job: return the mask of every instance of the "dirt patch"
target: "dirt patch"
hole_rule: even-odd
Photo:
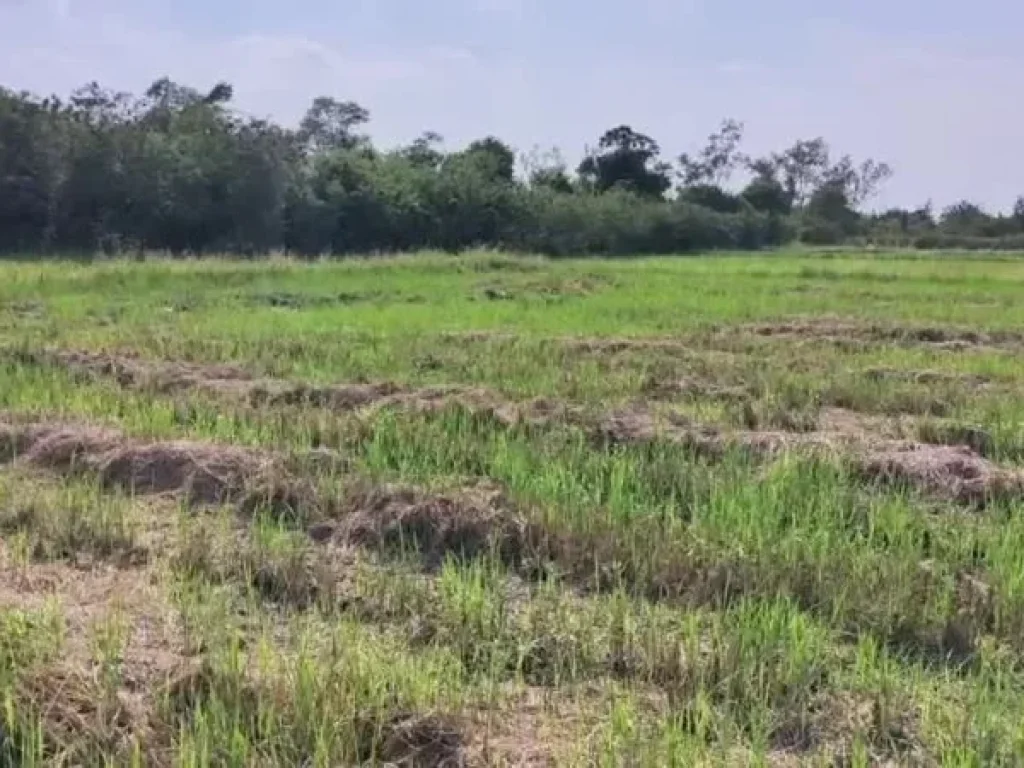
[[[84,569],[61,563],[35,564],[26,565],[14,562],[8,550],[0,542],[0,570],[3,580],[0,590],[0,607],[27,611],[40,610],[55,599],[60,606],[67,630],[62,656],[65,662],[86,664],[91,651],[87,642],[89,633],[94,626],[113,612],[123,614],[131,626],[123,657],[125,665],[123,677],[128,688],[139,687],[147,680],[166,672],[179,658],[181,651],[177,614],[169,605],[147,570],[118,568],[100,564]]]
[[[569,351],[583,354],[614,355],[626,352],[639,352],[690,353],[694,352],[694,347],[681,341],[669,339],[617,338],[559,338],[550,340]]]
[[[59,764],[73,764],[84,765],[99,758],[97,753],[127,757],[136,743],[147,743],[151,739],[147,726],[148,713],[133,706],[132,702],[118,693],[112,695],[102,690],[96,679],[85,670],[59,664],[26,672],[14,685],[13,699],[21,714],[37,717],[42,727],[42,746],[45,758]],[[11,760],[19,760],[13,754]]]
[[[463,734],[454,722],[442,717],[433,715],[411,715],[392,718],[384,728],[385,734],[378,754],[372,756],[385,764],[413,768],[461,768],[466,765]]]
[[[739,404],[749,401],[752,396],[751,387],[724,384],[694,376],[686,376],[666,378],[652,374],[644,383],[642,389],[645,395],[658,399],[667,399],[679,397],[705,399],[730,404]]]
[[[84,353],[52,353],[59,364],[96,375],[114,375],[123,386],[146,386],[156,379],[172,389],[194,387],[236,397],[253,405],[304,405],[342,411],[362,411],[386,408],[433,413],[453,406],[492,420],[503,426],[568,424],[583,430],[601,445],[616,445],[664,441],[686,446],[699,454],[716,458],[735,448],[760,458],[771,458],[789,450],[847,456],[867,476],[908,484],[928,493],[966,503],[1024,495],[1018,471],[998,467],[982,457],[985,445],[951,439],[933,442],[967,442],[964,448],[907,441],[908,427],[902,420],[884,419],[837,408],[821,409],[812,420],[801,419],[798,424],[776,419],[755,419],[746,430],[721,430],[641,402],[603,414],[591,414],[581,407],[542,398],[516,403],[482,388],[406,388],[389,383],[313,387],[275,379],[251,379],[235,368],[156,363]],[[115,435],[101,430],[54,426],[13,427],[0,422],[0,460],[22,455],[28,463],[65,470],[77,466],[98,472],[103,482],[139,492],[183,491],[197,502],[217,503],[236,496],[259,479],[276,475],[270,455],[227,446],[173,442],[150,445],[122,441]],[[276,482],[266,484],[276,507],[302,499]],[[757,428],[766,422],[774,429]]]
[[[121,387],[169,394],[195,390],[206,390],[219,393],[244,392],[252,385],[253,377],[247,372],[235,366],[200,364],[185,362],[149,361],[130,355],[98,353],[70,350],[18,352],[11,355],[17,362],[33,365],[51,365],[65,369],[73,375],[95,380],[114,380]]]
[[[421,413],[436,413],[449,408],[460,408],[472,414],[491,418],[505,427],[512,427],[521,424],[543,425],[561,419],[569,419],[578,409],[543,397],[521,402],[511,402],[498,394],[482,388],[464,387],[441,387],[407,388],[391,383],[378,383],[311,387],[280,382],[265,382],[249,391],[248,400],[253,406],[270,405],[295,405],[326,409],[341,412],[370,412],[387,409]]]
[[[367,411],[390,408],[418,412],[437,412],[451,406],[457,406],[474,413],[485,414],[508,426],[520,423],[540,423],[553,420],[568,412],[568,406],[542,398],[520,403],[510,402],[496,393],[477,387],[406,387],[390,382],[360,383],[318,386],[281,379],[255,377],[241,369],[231,366],[143,360],[135,357],[78,351],[49,351],[38,353],[16,352],[15,358],[24,363],[56,365],[77,375],[98,379],[114,379],[121,387],[170,394],[201,392],[217,397],[230,399],[256,407],[273,406],[304,406],[344,412]]]
[[[308,309],[381,300],[385,295],[379,291],[361,293],[347,292],[331,295],[323,295],[277,291],[275,292],[251,294],[247,298],[249,304],[256,306],[264,306],[273,308],[294,309]]]
[[[923,421],[916,426],[916,434],[919,439],[927,444],[959,446],[966,446],[982,456],[991,457],[996,451],[996,442],[992,433],[981,426],[960,423],[953,421]]]
[[[914,434],[916,429],[916,420],[906,417],[896,417],[865,413],[837,407],[822,407],[817,414],[817,431],[829,436],[838,441],[850,444],[869,444],[887,440],[903,440]]]
[[[861,693],[837,692],[824,692],[817,695],[797,712],[790,713],[775,728],[769,760],[771,765],[786,766],[806,765],[808,758],[816,757],[814,764],[846,765],[852,762],[856,741],[860,739],[869,756],[872,765],[927,764],[920,736],[920,715],[908,701],[888,702]]]
[[[304,500],[299,488],[290,485],[282,462],[271,454],[237,447],[189,441],[147,442],[128,439],[116,431],[82,425],[53,423],[21,424],[0,421],[0,459],[67,474],[82,472],[94,473],[103,485],[138,494],[178,493],[195,504],[216,504],[243,500],[246,505],[257,505],[262,499],[281,508],[298,506]]]
[[[962,373],[930,370],[907,370],[888,368],[870,368],[863,372],[864,376],[873,381],[906,383],[917,384],[925,386],[934,385],[961,385],[976,388],[984,387],[992,381],[987,377],[979,374]]]
[[[633,352],[643,353],[656,352],[690,357],[696,353],[705,354],[710,353],[733,357],[733,353],[709,348],[705,340],[702,344],[700,338],[638,337],[589,337],[567,336],[527,337],[504,331],[467,331],[463,332],[445,332],[439,336],[447,342],[462,344],[506,344],[527,343],[552,346],[571,353],[607,356]]]
[[[562,301],[569,298],[588,296],[608,286],[613,282],[610,278],[599,275],[585,275],[580,277],[562,278],[555,276],[544,278],[509,281],[488,281],[477,286],[477,290],[481,298],[492,301],[509,300],[525,300],[538,299],[550,302]]]
[[[602,745],[603,727],[607,725],[609,704],[616,694],[600,684],[580,685],[561,690],[547,687],[509,684],[490,704],[481,706],[470,712],[466,753],[470,765],[518,766],[522,768],[537,768],[560,765],[595,764]],[[633,691],[634,698],[653,714],[664,715],[668,698],[655,688],[641,693],[638,688]]]
[[[1024,496],[1024,475],[1021,471],[997,466],[966,446],[927,445],[918,443],[906,442],[875,447],[858,461],[860,470],[869,477],[910,486],[933,495],[966,504],[983,505],[990,501],[1002,499],[1016,499]]]
[[[12,693],[21,714],[36,713],[42,722],[47,755],[61,754],[75,764],[91,764],[98,752],[130,756],[133,740],[138,741],[150,764],[149,749],[157,747],[150,726],[154,703],[150,692],[184,663],[186,653],[180,619],[149,570],[97,566],[83,569],[64,564],[27,564],[15,562],[0,541],[0,608],[5,610],[40,611],[57,604],[65,627],[59,660],[23,671]],[[119,635],[116,677],[105,683],[95,638],[115,626]]]
[[[724,329],[724,333],[743,333],[757,336],[832,341],[860,341],[872,343],[886,343],[910,345],[927,345],[950,349],[964,349],[972,347],[989,347],[1018,348],[1024,344],[1024,334],[1011,331],[997,331],[987,332],[951,327],[917,326],[905,326],[870,324],[838,319],[808,319],[745,325]]]
[[[790,432],[779,430],[741,430],[731,431],[697,423],[677,414],[657,414],[641,405],[608,413],[600,419],[596,429],[597,436],[611,444],[625,444],[649,442],[657,440],[683,445],[700,455],[719,458],[728,451],[738,449],[759,457],[770,457],[790,449],[835,448],[843,438],[818,432]]]
[[[94,472],[104,485],[139,494],[177,493],[192,504],[236,503],[245,512],[268,508],[277,514],[322,519],[330,515],[334,521],[315,523],[308,532],[317,543],[331,541],[387,551],[414,550],[432,568],[451,555],[472,557],[491,552],[515,567],[529,558],[532,545],[542,537],[517,514],[498,488],[480,485],[451,494],[429,493],[410,488],[369,486],[348,492],[342,502],[322,497],[310,483],[292,475],[284,458],[252,449],[189,441],[147,442],[131,440],[114,431],[78,425],[56,424],[16,424],[0,422],[0,447],[7,446],[7,460],[64,474]]]
[[[670,412],[658,413],[640,404],[611,412],[600,418],[596,434],[614,444],[625,444],[661,440],[686,445],[703,454],[719,456],[731,448],[741,448],[758,455],[772,455],[791,449],[824,449],[846,452],[889,441],[901,440],[905,429],[904,425],[885,418],[863,414],[839,408],[823,408],[817,413],[815,429],[761,429],[729,430],[695,422],[687,417]]]
[[[46,314],[46,305],[42,302],[31,300],[10,300],[0,305],[0,312],[8,313],[16,318],[20,320],[30,320],[43,318]]]
[[[472,558],[492,552],[510,566],[518,566],[528,559],[532,543],[540,536],[516,513],[498,488],[482,486],[465,490],[457,494],[431,494],[407,487],[379,486],[355,491],[346,498],[343,511],[337,523],[317,526],[309,532],[316,541],[332,540],[346,544],[391,552],[414,551],[430,567],[437,567],[449,556]]]
[[[730,451],[741,451],[759,459],[772,458],[789,451],[846,459],[862,477],[907,487],[937,498],[980,507],[994,501],[1024,498],[1024,470],[997,465],[982,456],[978,450],[967,445],[932,444],[903,439],[897,435],[899,428],[882,420],[839,409],[823,409],[818,430],[803,433],[770,430],[727,431],[699,425],[678,416],[658,417],[649,410],[639,408],[607,414],[596,429],[600,439],[612,444],[630,444],[661,440],[685,446],[699,455],[718,458]]]

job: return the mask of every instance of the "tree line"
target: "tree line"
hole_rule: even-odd
[[[662,253],[719,248],[753,249],[800,239],[811,243],[841,243],[856,239],[932,247],[994,240],[1024,243],[1024,198],[1009,216],[991,216],[966,200],[935,216],[930,207],[865,215],[859,209],[892,174],[887,163],[834,156],[824,138],[801,140],[776,153],[754,158],[742,152],[743,124],[726,119],[701,148],[668,162],[654,139],[624,124],[607,130],[573,170],[555,152],[522,157],[497,137],[484,137],[459,150],[446,150],[441,136],[428,131],[407,146],[386,150],[375,147],[366,132],[370,112],[353,102],[318,96],[295,129],[244,116],[231,107],[233,88],[224,82],[205,92],[163,78],[138,96],[87,84],[63,99],[0,89],[0,251],[14,253],[83,251],[259,254],[279,250],[307,256],[433,248],[455,250],[484,245],[556,255]]]

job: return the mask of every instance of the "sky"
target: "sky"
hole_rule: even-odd
[[[395,146],[433,129],[454,149],[485,135],[496,135],[522,152],[558,148],[571,163],[607,128],[626,123],[658,140],[667,159],[698,148],[724,117],[740,119],[746,126],[745,148],[751,155],[781,149],[799,138],[826,137],[835,153],[888,161],[896,173],[870,207],[932,203],[938,208],[965,197],[993,210],[1006,210],[1024,190],[1024,97],[1024,4],[1016,0],[816,0],[431,0],[0,0],[0,86],[62,96],[87,81],[137,93],[162,76],[204,89],[223,79],[234,85],[238,110],[295,125],[315,95],[358,101],[373,114],[369,130],[378,146]]]

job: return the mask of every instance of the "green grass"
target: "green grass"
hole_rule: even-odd
[[[388,380],[410,387],[477,386],[513,402],[542,397],[578,406],[590,415],[642,406],[728,429],[813,430],[837,407],[914,440],[970,443],[1009,468],[1024,458],[1022,261],[1005,258],[808,253],[573,262],[486,253],[308,264],[284,262],[8,263],[0,266],[0,406],[6,417],[111,426],[136,441],[215,441],[283,456],[320,499],[284,518],[268,509],[189,508],[182,498],[139,497],[100,483],[101,473],[0,466],[0,652],[1,764],[232,765],[444,764],[458,754],[473,764],[517,765],[527,755],[565,765],[1020,764],[1024,759],[1024,526],[1013,496],[978,509],[865,478],[845,456],[788,452],[765,461],[734,450],[712,458],[666,440],[614,446],[566,419],[516,427],[456,405],[434,412],[337,412],[309,405],[259,405],[212,393],[123,387],[113,375],[88,377],[20,354],[48,348],[117,352],[152,361],[230,362],[260,376],[322,384]],[[527,532],[517,551],[495,549],[467,557],[453,544],[440,562],[420,555],[416,535],[403,536],[401,549],[356,545],[339,535],[320,542],[306,528],[333,514],[340,531],[371,488],[410,486],[444,515],[475,514],[443,505],[500,491],[480,526],[511,517]],[[747,324],[820,323],[821,334],[758,336]],[[975,342],[957,350],[913,336],[914,328],[933,339],[975,333]],[[160,595],[159,611],[139,609],[140,584]],[[65,690],[63,708],[47,707],[46,691]],[[81,578],[103,586],[83,598]]]

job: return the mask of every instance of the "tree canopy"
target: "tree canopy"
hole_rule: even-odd
[[[939,236],[963,238],[1024,236],[1024,197],[1018,200],[1010,216],[993,216],[966,200],[935,217],[929,207],[865,215],[861,209],[893,172],[885,162],[834,154],[824,138],[802,139],[779,151],[755,158],[743,153],[744,125],[725,119],[700,148],[668,163],[657,140],[624,122],[603,132],[573,173],[557,151],[518,158],[515,149],[494,135],[482,137],[461,148],[448,149],[439,134],[427,130],[407,146],[386,150],[376,147],[369,136],[370,112],[356,102],[319,95],[294,129],[245,116],[233,109],[233,87],[225,82],[203,91],[161,77],[138,97],[89,82],[62,99],[0,89],[0,252],[165,250],[175,253],[229,252],[251,254],[283,249],[302,254],[369,252],[428,247],[456,249],[485,245],[560,254],[668,252],[700,248],[743,248],[775,245],[797,236],[819,243],[880,236],[902,242]]]

